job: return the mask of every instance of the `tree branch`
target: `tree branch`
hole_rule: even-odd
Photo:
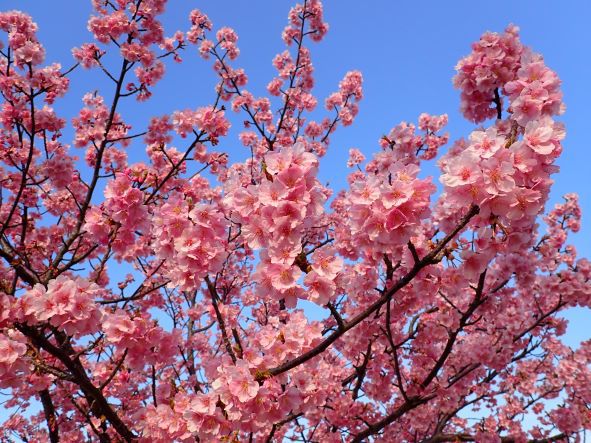
[[[60,440],[55,408],[48,389],[45,389],[39,392],[40,397],[44,412],[49,434],[49,438],[51,443],[59,443]]]
[[[261,381],[271,376],[275,376],[288,371],[300,365],[317,356],[323,352],[348,331],[352,329],[367,318],[373,313],[390,300],[393,295],[411,282],[422,269],[441,260],[440,254],[447,245],[469,222],[479,211],[478,205],[472,205],[453,231],[443,238],[434,249],[419,262],[414,264],[413,268],[394,285],[388,290],[375,302],[348,322],[344,322],[344,327],[334,332],[324,339],[319,345],[295,358],[281,365],[266,371],[261,371],[257,378]]]

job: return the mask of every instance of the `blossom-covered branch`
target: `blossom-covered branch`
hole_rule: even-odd
[[[501,33],[486,32],[457,65],[453,83],[460,91],[462,114],[479,127],[452,144],[444,130],[449,116],[421,114],[416,123],[401,122],[379,138],[375,154],[369,160],[358,148],[349,149],[347,186],[333,190],[317,178],[334,131],[354,124],[363,96],[363,74],[349,71],[318,110],[311,47],[329,31],[320,0],[305,0],[291,8],[282,38],[287,48],[272,60],[278,74],[268,82],[266,96],[256,97],[248,90],[248,75],[241,67],[237,32],[227,27],[216,28],[204,12],[192,10],[185,30],[167,35],[162,19],[167,0],[92,0],[93,12],[87,24],[94,40],[71,50],[75,62],[45,65],[45,53],[32,18],[18,11],[0,12],[0,92],[3,101],[0,113],[0,387],[10,395],[4,405],[13,410],[0,429],[1,441],[200,442],[236,441],[541,442],[574,441],[591,427],[591,340],[573,350],[561,341],[567,322],[560,314],[569,307],[591,307],[591,264],[568,243],[568,233],[579,231],[581,213],[575,193],[545,212],[566,129],[557,120],[564,110],[559,78],[538,55],[522,43],[513,24]],[[217,77],[210,97],[188,109],[165,109],[133,127],[124,116],[122,103],[138,106],[152,98],[170,63],[181,63],[194,50],[212,64]],[[80,111],[71,122],[73,141],[65,138],[67,123],[52,107],[67,94],[73,68],[102,79],[97,90],[85,94]],[[238,157],[225,141],[234,122],[242,122],[239,138],[247,153]],[[442,191],[420,173],[425,163],[436,159]],[[146,153],[127,157],[132,146]]]

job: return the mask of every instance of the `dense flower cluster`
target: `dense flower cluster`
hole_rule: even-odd
[[[422,114],[419,119],[419,129],[425,132],[424,136],[417,134],[414,124],[402,123],[391,130],[389,134],[380,140],[382,149],[365,167],[366,173],[354,172],[349,176],[350,190],[340,195],[332,204],[338,217],[345,217],[349,219],[347,224],[337,223],[336,233],[341,247],[340,253],[351,259],[358,259],[361,251],[379,260],[386,253],[397,251],[399,247],[406,244],[412,236],[419,234],[423,220],[430,215],[430,200],[435,188],[430,179],[418,179],[420,159],[429,159],[436,155],[439,148],[447,142],[448,136],[437,134],[447,122],[447,115],[433,116]],[[349,165],[358,164],[363,161],[358,152],[353,152]]]
[[[328,272],[318,271],[313,264],[308,270],[307,252],[302,248],[306,237],[321,218],[327,193],[315,177],[318,164],[316,156],[306,150],[302,144],[283,149],[279,152],[269,152],[264,157],[264,178],[260,184],[252,184],[229,191],[225,199],[226,206],[232,209],[233,222],[240,224],[241,234],[248,246],[255,251],[261,249],[260,260],[253,278],[258,282],[257,293],[264,298],[271,297],[278,300],[283,299],[288,306],[295,307],[298,298],[307,298],[320,304],[324,304],[334,295],[335,287],[333,281],[338,273],[338,261],[327,265],[333,269]],[[304,281],[310,290],[306,293],[298,283],[303,273],[308,273]]]
[[[195,111],[188,110],[175,112],[172,116],[173,128],[181,137],[185,137],[195,129],[206,132],[209,136],[211,140],[215,143],[220,136],[225,136],[230,126],[229,122],[225,119],[223,111],[206,108],[202,108]]]
[[[20,68],[27,64],[37,65],[43,62],[45,55],[45,50],[36,37],[37,26],[28,15],[18,11],[0,12],[0,29],[8,34],[8,47],[13,51],[15,64]]]
[[[453,80],[455,87],[461,89],[461,110],[466,118],[477,123],[498,115],[495,106],[495,90],[498,98],[499,89],[515,79],[516,74],[520,67],[522,53],[524,49],[519,39],[518,30],[516,26],[510,25],[503,34],[488,32],[483,35],[478,42],[473,44],[473,53],[459,61],[456,67],[457,73]]]
[[[109,237],[116,233],[117,240],[113,243],[113,251],[119,256],[123,258],[133,257],[134,250],[130,250],[130,246],[135,240],[137,233],[148,229],[147,208],[143,204],[144,195],[140,190],[134,187],[134,183],[128,175],[120,174],[117,179],[110,182],[105,191],[105,200],[102,207],[94,207],[90,209],[84,228],[98,244],[104,244],[108,242]]]
[[[35,286],[20,299],[20,311],[17,315],[30,324],[46,322],[52,326],[64,330],[68,335],[77,336],[86,335],[100,330],[102,315],[94,300],[101,294],[102,289],[97,285],[79,277],[73,279],[61,274],[57,279],[50,280],[46,288],[39,284]]]
[[[128,313],[120,310],[106,314],[102,326],[108,342],[116,345],[120,355],[126,351],[128,366],[134,370],[140,370],[146,365],[159,365],[166,364],[172,360],[175,354],[175,347],[179,340],[177,332],[169,333],[160,328],[146,313],[131,318]]]
[[[214,204],[191,204],[190,201],[170,200],[161,207],[153,219],[152,234],[155,240],[153,245],[156,256],[166,261],[165,268],[174,285],[189,290],[200,286],[202,279],[210,273],[215,273],[221,269],[225,256],[224,252],[226,247],[227,224],[220,209]]]
[[[27,351],[26,338],[20,334],[2,334],[0,337],[0,349],[2,349],[0,356],[0,387],[6,388],[20,385],[20,379],[24,373],[28,372],[29,367],[29,363],[23,358]]]
[[[561,114],[564,110],[560,88],[560,81],[557,75],[545,65],[542,57],[537,54],[526,53],[521,60],[521,65],[514,80],[505,84],[504,88],[510,100],[510,110],[518,124],[526,127],[529,123],[540,119],[545,116],[550,116]]]
[[[561,141],[565,135],[563,125],[554,121],[552,117],[563,110],[558,78],[543,62],[541,56],[531,54],[529,50],[521,50],[522,56],[513,63],[519,67],[506,84],[499,79],[496,86],[507,92],[511,118],[507,120],[498,120],[492,127],[479,129],[471,133],[468,141],[455,145],[439,162],[443,172],[441,182],[446,186],[442,204],[459,208],[475,203],[480,209],[481,226],[492,225],[493,232],[482,231],[478,234],[482,239],[475,252],[464,251],[463,255],[472,268],[472,272],[482,272],[494,255],[509,246],[513,250],[523,247],[529,247],[534,240],[531,236],[536,217],[542,210],[547,199],[552,181],[549,176],[557,170],[553,163],[562,150]],[[510,243],[502,243],[493,250],[487,236],[497,237],[500,232],[503,238],[510,239]],[[478,98],[465,99],[467,103],[476,103]],[[498,113],[502,112],[501,102],[497,101]]]

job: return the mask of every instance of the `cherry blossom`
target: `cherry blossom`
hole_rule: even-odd
[[[580,231],[582,214],[576,194],[567,194],[560,203],[546,209],[566,131],[559,117],[565,110],[559,76],[519,38],[518,28],[510,24],[503,33],[486,32],[457,65],[453,85],[460,90],[461,113],[478,126],[450,144],[447,114],[421,114],[385,130],[372,155],[365,147],[331,147],[331,135],[363,113],[363,73],[349,70],[328,97],[316,97],[312,44],[322,41],[328,29],[321,0],[305,0],[291,8],[281,37],[286,46],[271,60],[275,73],[257,95],[241,62],[238,32],[226,26],[215,26],[204,12],[191,10],[184,30],[167,29],[161,15],[175,5],[165,0],[91,0],[90,40],[72,49],[72,59],[45,65],[45,51],[32,18],[19,11],[0,12],[0,92],[4,98],[0,115],[0,387],[7,392],[3,404],[15,412],[1,424],[0,441],[201,442],[239,441],[530,442],[579,441],[591,425],[591,339],[572,349],[564,341],[566,308],[591,308],[591,262],[579,256],[568,235]],[[140,111],[132,126],[123,108],[151,98],[171,63],[201,56],[217,76],[210,95],[183,109],[162,109],[156,116]],[[60,114],[73,70],[85,68],[84,74],[104,76],[109,86],[87,92],[71,122]],[[318,179],[328,149],[349,149],[347,185],[337,190]],[[424,170],[439,170],[438,177],[425,176]],[[228,140],[236,128],[237,144]]]

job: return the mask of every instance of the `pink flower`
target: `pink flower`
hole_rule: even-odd
[[[297,267],[286,264],[272,264],[267,266],[267,268],[264,272],[269,274],[273,287],[279,291],[288,289],[294,286],[302,273]]]
[[[518,28],[511,25],[506,28],[505,33],[501,34],[487,32],[472,46],[473,52],[458,62],[456,69],[457,73],[453,80],[455,87],[462,90],[461,110],[466,118],[477,123],[498,115],[494,101],[494,91],[508,82],[514,80],[520,67],[520,60],[523,48],[518,36]]]
[[[19,358],[25,355],[27,348],[25,344],[11,339],[2,333],[0,336],[0,341],[2,352],[0,352],[0,377],[7,373],[6,368],[15,364]]]
[[[323,306],[331,300],[335,292],[335,286],[334,282],[320,275],[316,271],[312,271],[305,276],[304,283],[308,288],[308,299],[319,305]]]
[[[147,48],[145,46],[138,43],[123,43],[120,48],[121,54],[126,60],[133,62],[140,61],[145,68],[151,66],[155,59],[154,54]]]
[[[19,333],[15,333],[12,331],[7,331],[9,332],[0,334],[0,387],[5,388],[15,387],[19,385],[19,381],[28,371],[29,364],[24,357],[27,351],[27,347],[24,336]]]
[[[518,123],[523,126],[532,121],[540,117],[543,104],[543,101],[525,95],[519,97],[512,102],[512,106],[513,116]]]
[[[464,261],[463,264],[462,270],[468,278],[475,278],[479,276],[481,272],[485,269],[493,257],[495,251],[489,250],[473,252],[471,251],[466,251],[462,253],[462,257]]]
[[[460,155],[452,160],[445,166],[444,171],[445,172],[440,179],[443,184],[450,187],[455,187],[475,183],[480,178],[482,174],[475,165],[479,164],[479,156],[475,151],[467,150]]]
[[[407,202],[412,197],[413,193],[413,188],[412,183],[406,182],[396,181],[390,186],[386,187],[381,196],[381,202],[385,209],[390,209],[394,207],[397,207]]]
[[[262,224],[260,218],[256,217],[252,217],[249,223],[242,226],[241,230],[243,237],[250,247],[254,249],[258,249],[267,245],[268,241],[268,230],[266,226]]]
[[[259,390],[259,385],[251,374],[247,364],[242,360],[236,363],[236,365],[233,370],[229,373],[228,382],[228,388],[230,393],[237,398],[240,402],[244,403],[256,397]]]
[[[205,31],[212,29],[212,24],[207,15],[203,14],[200,10],[195,9],[190,12],[191,29],[187,33],[187,40],[195,45],[201,38],[202,40]]]
[[[345,96],[355,96],[356,100],[360,100],[363,96],[362,89],[363,78],[361,72],[357,71],[350,71],[346,73],[344,78],[340,81],[339,85],[339,89],[341,93]]]
[[[75,59],[85,68],[90,68],[98,65],[98,60],[105,52],[99,49],[99,47],[93,43],[86,43],[77,48],[73,48],[72,53]]]
[[[483,161],[482,164],[482,171],[487,192],[493,195],[500,193],[506,193],[512,191],[515,186],[515,182],[513,178],[514,169],[511,158],[508,152],[505,151],[507,155],[492,157]]]
[[[240,52],[236,44],[238,37],[234,30],[228,27],[224,27],[217,31],[216,36],[217,40],[219,41],[221,46],[226,52],[230,60],[236,59],[240,53]]]
[[[533,189],[523,188],[517,188],[514,193],[511,194],[512,201],[509,203],[510,209],[507,215],[510,219],[517,220],[524,216],[530,217],[538,214],[542,208],[540,203],[542,199],[541,193]]]
[[[539,154],[546,155],[550,154],[555,148],[553,141],[553,121],[549,118],[544,118],[544,119],[532,121],[527,124],[525,128],[524,141],[531,149]]]
[[[63,189],[72,183],[73,179],[74,166],[72,159],[63,152],[56,152],[53,157],[45,162],[45,172],[47,176],[52,182],[57,189]]]
[[[173,128],[168,116],[166,115],[162,117],[153,117],[150,122],[148,129],[148,132],[145,137],[146,144],[165,145],[171,142],[172,138],[169,133]]]
[[[88,30],[93,33],[96,39],[100,42],[106,44],[110,42],[112,38],[116,40],[123,34],[130,33],[135,28],[135,24],[130,23],[124,11],[120,10],[108,15],[98,16],[92,16],[88,23]]]
[[[495,154],[499,149],[503,148],[506,142],[504,137],[497,135],[497,131],[495,127],[491,127],[485,131],[478,130],[474,131],[470,134],[470,148],[479,154],[483,158],[489,158]]]
[[[258,189],[258,196],[259,200],[263,205],[272,206],[276,207],[282,203],[287,195],[289,190],[282,182],[278,180],[271,181],[273,182],[266,181],[261,184]]]
[[[560,407],[555,409],[550,413],[550,417],[552,421],[560,431],[566,434],[574,433],[581,429],[582,424],[581,419],[578,413],[570,408],[566,407]]]
[[[226,118],[225,119],[224,111],[215,111],[211,108],[200,108],[195,113],[195,123],[198,129],[205,131],[213,138],[216,139],[221,136],[225,136],[229,130],[230,124]]]
[[[198,394],[193,396],[187,408],[184,410],[183,415],[187,423],[188,430],[193,434],[201,433],[215,435],[218,433],[220,426],[220,421],[216,415],[216,408],[217,398],[213,395],[208,395]]]
[[[325,247],[326,248],[321,248],[314,252],[312,256],[313,261],[312,264],[312,269],[319,275],[329,280],[334,280],[339,273],[343,268],[343,260],[337,256],[335,251]]]
[[[401,210],[397,208],[392,208],[394,209],[390,210],[386,216],[385,228],[390,231],[398,228],[402,226],[408,222],[408,217]]]
[[[45,52],[43,48],[38,42],[28,41],[17,49],[16,49],[14,54],[15,60],[18,66],[21,66],[25,64],[31,64],[35,65],[39,64],[44,60]]]
[[[365,160],[365,156],[357,149],[353,148],[349,150],[349,159],[347,163],[347,167],[352,167],[357,165],[361,163]]]
[[[118,310],[113,313],[106,316],[102,326],[105,333],[106,333],[109,340],[114,343],[122,343],[126,348],[129,344],[129,338],[134,336],[136,329],[136,325],[124,311]]]
[[[289,236],[284,239],[276,242],[274,242],[270,245],[268,250],[270,261],[273,263],[281,264],[285,266],[288,266],[294,263],[294,261],[300,252],[301,250],[301,245],[295,242],[291,241]]]

